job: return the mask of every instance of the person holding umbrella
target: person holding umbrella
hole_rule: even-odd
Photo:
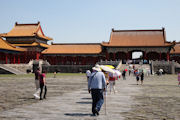
[[[89,79],[88,84],[88,90],[90,94],[91,92],[92,100],[92,112],[94,116],[99,115],[99,112],[104,102],[103,92],[105,91],[106,85],[106,81],[105,76],[103,72],[101,72],[101,69],[99,65],[97,65],[91,69],[93,70],[93,71]]]

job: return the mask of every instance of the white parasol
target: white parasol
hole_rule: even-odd
[[[109,72],[114,74],[116,72],[114,70],[109,67],[104,65],[100,65],[100,68],[104,71]]]
[[[114,74],[115,77],[117,77],[121,76],[121,72],[117,70],[114,70],[115,73]]]

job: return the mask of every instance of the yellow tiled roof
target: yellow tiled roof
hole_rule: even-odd
[[[36,24],[20,24],[16,23],[13,29],[9,32],[5,34],[1,34],[1,36],[6,37],[18,37],[33,36],[37,36],[44,39],[48,40],[52,40],[52,38],[45,36],[43,32],[39,22]]]
[[[43,51],[42,53],[45,54],[99,54],[102,50],[101,45],[99,44],[56,44],[52,45],[49,45],[49,48]]]
[[[17,51],[26,51],[26,49],[22,48],[18,48],[8,43],[0,37],[0,49],[8,50]]]
[[[171,49],[170,54],[180,54],[180,42],[178,43],[176,43],[175,47],[174,45],[174,49],[175,50]]]
[[[37,45],[47,48],[49,47],[49,45],[42,43],[34,42],[31,44],[13,44],[11,45],[18,46],[39,46]]]
[[[166,42],[165,38],[164,27],[163,29],[157,30],[112,30],[110,40],[108,43],[102,43],[103,46],[139,46],[168,46],[173,44]]]

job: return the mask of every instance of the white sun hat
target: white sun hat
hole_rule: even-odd
[[[100,66],[97,64],[98,65],[94,65],[96,66],[92,68],[92,70],[100,72],[101,70]]]

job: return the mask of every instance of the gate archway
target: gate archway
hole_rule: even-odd
[[[147,59],[150,60],[158,60],[159,58],[159,54],[156,52],[151,52],[147,53]]]

